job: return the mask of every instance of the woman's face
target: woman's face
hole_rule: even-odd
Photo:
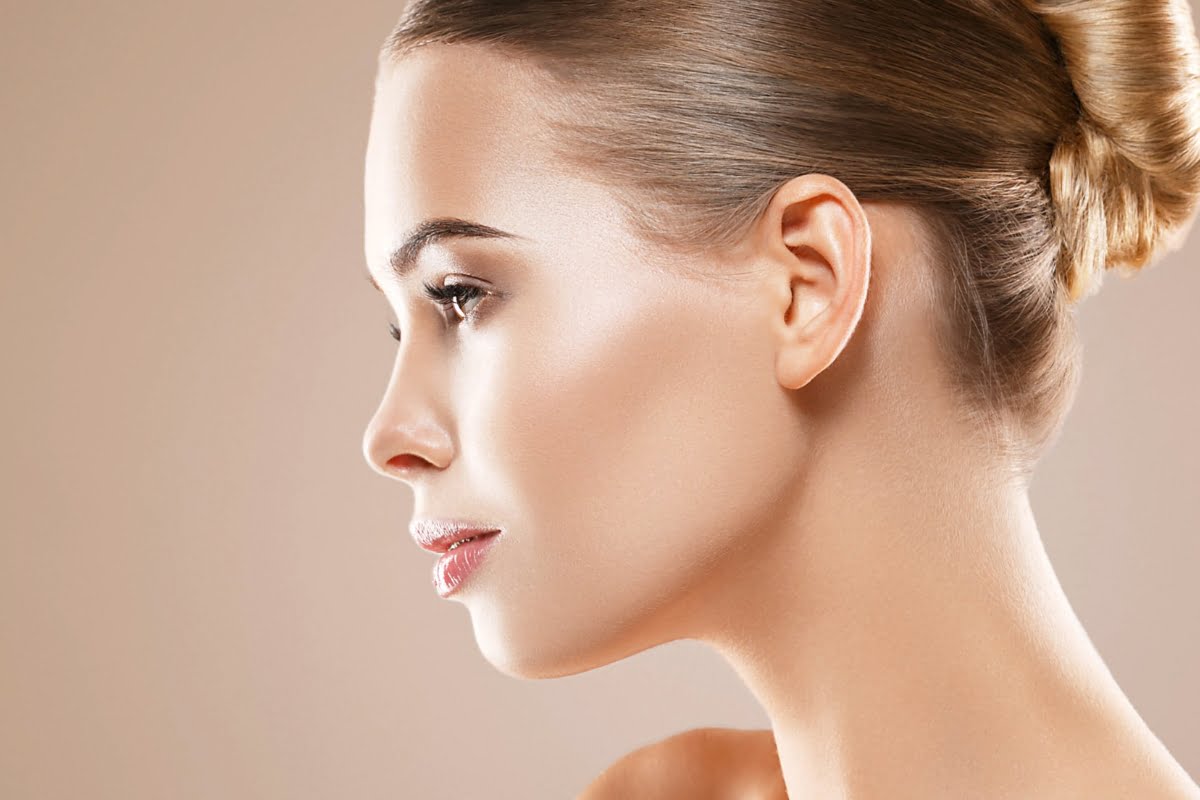
[[[690,636],[704,624],[716,583],[755,577],[734,560],[766,542],[768,524],[799,472],[798,434],[788,391],[776,381],[767,295],[756,277],[714,282],[652,268],[624,224],[616,202],[603,188],[555,162],[540,137],[546,126],[538,117],[537,88],[513,63],[477,47],[436,45],[422,48],[398,67],[383,67],[378,79],[366,158],[365,249],[369,270],[385,295],[401,337],[386,392],[366,431],[363,448],[373,468],[411,486],[415,518],[464,518],[504,530],[480,566],[450,598],[468,606],[480,650],[500,670],[523,677],[552,677],[590,669],[672,639]],[[520,238],[451,238],[429,245],[402,278],[389,265],[389,256],[419,222],[449,216],[500,229]],[[488,293],[461,301],[467,320],[423,294],[422,283],[478,286]]]

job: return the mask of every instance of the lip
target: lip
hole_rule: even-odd
[[[410,524],[410,533],[418,545],[428,551],[441,554],[434,566],[432,576],[434,587],[441,597],[446,598],[454,592],[480,564],[484,555],[501,537],[503,529],[470,520],[429,518],[425,519],[414,519]],[[449,546],[467,537],[478,537],[451,550]]]
[[[500,528],[465,520],[431,518],[427,519],[413,520],[410,525],[410,533],[417,545],[428,551],[446,554],[454,543],[468,537],[501,532]],[[456,552],[473,544],[473,542],[455,549]]]
[[[433,567],[432,582],[439,596],[446,598],[456,591],[468,578],[481,563],[485,555],[502,537],[499,531],[488,533],[441,555]]]

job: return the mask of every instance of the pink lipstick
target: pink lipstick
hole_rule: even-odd
[[[475,538],[444,553],[435,564],[433,570],[433,583],[438,594],[444,598],[450,595],[465,582],[482,561],[485,555],[500,538],[498,530],[481,534]]]
[[[444,598],[452,594],[480,564],[484,555],[499,538],[500,530],[465,521],[441,519],[413,520],[410,526],[410,532],[417,544],[424,549],[442,554],[433,569],[433,582],[438,594]]]

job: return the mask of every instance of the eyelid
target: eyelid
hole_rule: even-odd
[[[443,315],[448,311],[456,316],[450,324],[455,327],[476,318],[479,313],[473,310],[460,317],[456,307],[456,298],[465,298],[460,302],[468,302],[472,300],[484,301],[490,298],[494,300],[503,297],[503,293],[488,286],[479,284],[471,280],[460,280],[448,283],[446,281],[464,276],[450,275],[443,277],[441,283],[422,282],[423,295],[438,305]],[[388,327],[390,336],[397,341],[401,341],[402,335],[395,323],[390,322]]]
[[[486,288],[470,282],[443,283],[439,285],[427,283],[423,284],[425,296],[437,303],[442,310],[453,310],[457,320],[456,324],[469,320],[475,316],[475,312],[465,312],[459,316],[460,303],[489,296],[491,292]]]

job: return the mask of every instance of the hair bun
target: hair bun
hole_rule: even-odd
[[[1061,134],[1050,160],[1050,184],[1061,243],[1059,273],[1073,302],[1098,290],[1103,270],[1114,267],[1127,276],[1181,245],[1194,222],[1200,197],[1200,47],[1187,0],[1024,0],[1056,38],[1082,110],[1077,120]]]

